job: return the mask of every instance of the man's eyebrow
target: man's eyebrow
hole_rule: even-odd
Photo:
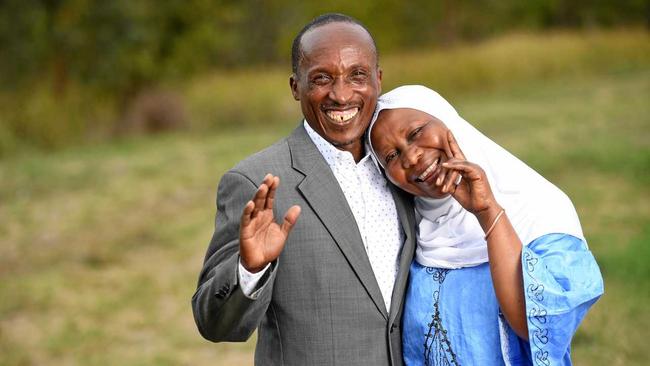
[[[349,69],[356,69],[361,68],[370,70],[372,67],[371,65],[367,64],[360,63],[356,63],[349,66]]]
[[[316,67],[307,71],[308,75],[310,75],[316,73],[329,73],[329,72],[326,68],[322,67]]]
[[[371,70],[372,66],[367,64],[359,63],[355,63],[351,65],[346,67],[347,70],[363,69],[367,70]],[[322,66],[318,65],[313,68],[314,69],[307,70],[308,75],[309,74],[317,72],[321,72],[330,73],[330,71],[327,66]]]

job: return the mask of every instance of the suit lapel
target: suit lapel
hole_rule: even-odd
[[[330,168],[301,125],[290,135],[289,142],[293,167],[306,176],[297,187],[330,234],[347,260],[378,309],[387,320],[388,318],[382,296],[363,244],[357,224],[341,189]]]

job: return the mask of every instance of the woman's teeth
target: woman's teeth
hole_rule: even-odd
[[[417,180],[421,182],[422,181],[432,173],[436,168],[439,162],[440,158],[438,158],[421,174],[417,177]]]
[[[346,122],[354,117],[355,117],[359,110],[359,108],[353,108],[353,109],[342,111],[330,110],[326,112],[327,116],[331,119],[335,121],[343,123],[344,122]]]

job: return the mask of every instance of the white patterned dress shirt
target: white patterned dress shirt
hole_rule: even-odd
[[[330,167],[344,194],[357,224],[367,254],[382,295],[387,311],[389,311],[392,296],[392,292],[398,269],[399,253],[404,241],[404,235],[400,225],[395,204],[387,182],[368,153],[357,164],[350,152],[339,150],[328,142],[309,126],[306,121],[302,123],[309,136]],[[255,298],[260,289],[253,291],[268,266],[263,271],[253,274],[245,270],[240,262],[239,267],[239,279],[242,290],[248,297]]]

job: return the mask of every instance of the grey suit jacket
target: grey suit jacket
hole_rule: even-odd
[[[394,288],[390,309],[386,309],[353,215],[331,170],[301,125],[287,138],[244,160],[222,177],[217,194],[217,214],[214,234],[210,243],[192,302],[195,321],[202,336],[211,341],[246,341],[258,327],[258,338],[255,355],[255,365],[402,365],[400,321],[409,268],[415,248],[415,222],[411,196],[396,189],[392,190],[406,239],[399,258],[399,270]],[[274,212],[279,221],[291,205],[300,204],[302,212],[285,245],[283,252],[262,281],[261,290],[255,301],[245,296],[238,284],[238,234],[240,217],[245,204],[253,195],[267,173],[278,175],[281,181],[276,195]]]

